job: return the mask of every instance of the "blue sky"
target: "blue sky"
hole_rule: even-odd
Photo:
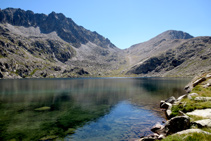
[[[95,31],[107,38],[118,47],[123,49],[129,47],[134,44],[146,41],[163,32],[167,30],[181,30],[189,33],[194,36],[211,36],[211,0],[0,0],[0,8],[4,9],[8,7],[19,8],[26,10],[31,10],[36,13],[41,13],[48,14],[54,11],[57,13],[63,13],[67,17],[72,18],[77,24],[82,26],[92,31]]]

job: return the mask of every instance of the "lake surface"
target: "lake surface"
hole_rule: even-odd
[[[155,123],[165,121],[165,117],[159,108],[159,101],[172,96],[178,97],[186,92],[182,91],[184,87],[191,79],[179,78],[83,78],[78,79],[32,79],[10,80],[0,80],[0,140],[7,140],[11,139],[22,140],[46,140],[49,138],[54,138],[59,137],[60,139],[71,140],[126,140],[140,138],[141,136],[151,134],[150,129]]]

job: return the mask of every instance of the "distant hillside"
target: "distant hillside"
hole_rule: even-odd
[[[142,62],[132,67],[127,73],[128,74],[138,74],[144,76],[191,76],[191,77],[199,73],[201,73],[201,71],[207,71],[211,70],[211,37],[197,37],[195,38],[188,39],[184,41],[183,41],[177,46],[155,56],[150,57]]]
[[[135,65],[135,64],[143,61],[148,58],[163,52],[171,48],[173,48],[177,46],[185,41],[185,39],[189,39],[194,37],[189,34],[181,31],[169,30],[160,34],[153,38],[148,41],[134,45],[124,51],[128,54],[127,55],[131,61],[130,62],[131,65]]]

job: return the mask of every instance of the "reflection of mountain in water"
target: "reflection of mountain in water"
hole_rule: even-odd
[[[68,133],[72,133],[77,128],[92,121],[100,121],[98,119],[110,114],[107,113],[115,112],[116,105],[122,101],[130,101],[132,105],[137,105],[135,111],[140,111],[142,109],[147,109],[152,112],[156,112],[158,102],[163,99],[172,95],[178,96],[181,93],[183,86],[189,81],[180,79],[171,80],[173,79],[153,78],[119,78],[117,79],[53,79],[8,80],[0,81],[0,108],[3,114],[0,115],[2,131],[0,134],[1,139],[6,140],[14,138],[33,140],[37,140],[48,135],[55,135],[64,136]],[[105,125],[101,127],[107,129],[114,127]],[[40,107],[42,110],[34,110]],[[48,110],[43,110],[46,106]],[[125,113],[124,109],[122,109]]]

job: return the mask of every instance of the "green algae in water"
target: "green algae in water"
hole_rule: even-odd
[[[36,108],[35,111],[43,111],[50,110],[52,108],[45,106],[44,107]]]

